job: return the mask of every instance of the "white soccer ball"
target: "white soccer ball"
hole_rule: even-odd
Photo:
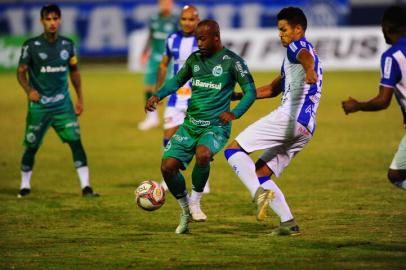
[[[135,200],[138,206],[143,209],[147,211],[153,211],[158,209],[164,204],[165,200],[165,191],[160,184],[152,180],[148,180],[140,183],[138,187],[135,190]]]

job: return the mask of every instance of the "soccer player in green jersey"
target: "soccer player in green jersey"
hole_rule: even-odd
[[[73,41],[57,34],[61,21],[61,11],[57,5],[47,5],[42,8],[40,12],[44,33],[39,36],[27,40],[23,45],[17,73],[18,82],[24,90],[28,98],[28,109],[24,142],[25,148],[21,163],[21,186],[18,197],[27,196],[31,192],[30,182],[35,156],[49,127],[53,127],[62,141],[68,143],[72,151],[74,163],[80,180],[83,196],[90,197],[100,196],[91,189],[89,182],[89,173],[86,155],[81,142],[79,124],[77,118],[83,111],[83,98],[81,84],[81,79],[77,64],[77,60]],[[77,96],[77,102],[74,110],[69,93],[67,76],[68,71]]]
[[[156,104],[165,97],[176,91],[190,79],[192,79],[192,94],[184,122],[173,136],[165,148],[161,165],[161,172],[170,191],[177,200],[182,210],[179,224],[175,232],[179,234],[187,233],[191,217],[184,178],[180,171],[185,169],[195,155],[196,161],[192,174],[192,190],[201,195],[210,173],[210,163],[214,155],[222,149],[228,140],[231,129],[231,121],[241,117],[248,109],[256,98],[255,84],[249,71],[243,60],[237,55],[223,46],[220,37],[220,31],[217,22],[210,20],[203,20],[197,25],[196,34],[199,50],[191,54],[177,74],[147,101],[145,109],[151,111],[155,110]],[[244,96],[234,109],[230,110],[231,97],[236,83],[241,86]]]
[[[141,65],[147,64],[145,72],[144,83],[145,87],[144,91],[146,100],[152,96],[157,81],[159,66],[164,54],[166,38],[171,33],[178,29],[178,17],[172,14],[173,4],[173,0],[159,0],[159,14],[155,16],[152,16],[149,22],[149,36],[141,57]],[[154,112],[148,112],[146,119],[138,124],[138,128],[141,130],[146,130],[159,126],[159,118],[158,114],[155,110]],[[171,70],[169,70],[167,74],[171,74]]]

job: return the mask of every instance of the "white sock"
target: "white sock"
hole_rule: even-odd
[[[197,192],[193,190],[192,190],[190,198],[190,201],[194,203],[199,203],[200,205],[200,201],[203,194],[203,192]]]
[[[185,196],[179,199],[177,199],[177,201],[182,210],[183,214],[188,214],[190,213],[189,209],[188,196]]]
[[[284,222],[293,219],[293,216],[282,192],[276,184],[272,179],[270,179],[262,184],[263,189],[272,190],[274,193],[274,199],[272,199],[269,203],[269,204],[272,209],[280,218],[281,222]]]
[[[76,169],[78,175],[80,180],[80,184],[82,189],[87,186],[90,186],[89,181],[89,171],[88,166],[84,166]]]
[[[157,110],[150,112],[149,110],[147,113],[147,119],[158,120],[158,114]]]
[[[21,171],[21,184],[20,189],[21,189],[25,188],[30,189],[30,181],[32,173],[32,171],[28,171],[28,172]]]
[[[204,188],[203,193],[207,193],[205,194],[210,193],[210,190],[209,181],[208,179]]]
[[[250,193],[253,199],[256,191],[260,185],[255,171],[255,165],[251,158],[244,152],[240,151],[235,153],[230,157],[228,158],[228,162],[233,169],[246,187]]]

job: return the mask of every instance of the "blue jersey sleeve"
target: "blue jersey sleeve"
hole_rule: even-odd
[[[401,80],[401,71],[399,66],[397,62],[391,55],[383,54],[381,58],[381,76],[380,85],[392,88],[395,88],[396,84]]]
[[[287,56],[290,62],[298,64],[300,63],[297,58],[297,57],[299,53],[302,49],[307,49],[307,45],[306,41],[300,40],[299,41],[295,41],[289,44],[288,48],[287,49]]]

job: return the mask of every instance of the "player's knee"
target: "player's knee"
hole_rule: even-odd
[[[162,161],[161,166],[161,171],[164,178],[176,176],[175,175],[178,173],[179,169],[174,162],[170,162],[172,161],[168,159],[166,159]]]
[[[396,182],[402,181],[402,180],[406,179],[406,175],[402,175],[402,173],[398,170],[389,169],[387,175],[388,179],[392,184]]]
[[[210,163],[212,156],[211,150],[206,147],[198,147],[197,151],[196,152],[196,163],[200,166],[206,166]]]

